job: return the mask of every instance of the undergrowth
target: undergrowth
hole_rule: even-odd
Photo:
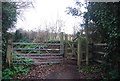
[[[5,68],[7,67],[3,67],[2,78],[3,79],[13,79],[13,76],[22,75],[27,75],[29,73],[30,69],[30,65],[35,63],[33,62],[32,59],[26,58],[18,58],[20,59],[16,59],[21,61],[13,61],[13,62],[10,67]],[[15,57],[24,57],[21,55],[15,55],[18,53],[16,52],[12,52],[14,53],[12,54],[17,56]],[[26,65],[20,64],[18,63],[23,63]],[[26,60],[31,60],[31,61],[24,61]],[[14,65],[14,63],[15,63],[15,64]]]
[[[94,73],[102,72],[102,68],[101,65],[92,65],[86,66],[88,65],[84,66],[83,66],[77,69],[79,72],[83,72]]]

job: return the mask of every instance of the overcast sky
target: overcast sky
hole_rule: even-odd
[[[75,6],[75,0],[33,0],[35,1],[34,4],[34,8],[29,8],[25,10],[24,11],[18,20],[16,26],[17,29],[20,28],[27,30],[33,30],[37,29],[36,30],[40,28],[44,30],[46,25],[51,26],[49,25],[55,24],[56,20],[59,19],[63,21],[64,23],[64,28],[61,30],[67,33],[73,33],[73,26],[75,25],[79,26],[80,23],[82,23],[82,18],[76,18],[70,15],[66,14],[66,7],[71,7]],[[83,2],[85,1],[83,0],[79,0]],[[83,7],[82,10],[84,11]]]

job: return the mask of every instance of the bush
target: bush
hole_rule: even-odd
[[[109,72],[108,73],[108,74],[111,80],[112,79],[118,79],[120,76],[118,70],[113,70]]]
[[[30,68],[28,67],[22,66],[24,65],[17,66],[13,65],[13,66],[10,67],[12,68],[5,68],[2,73],[3,76],[2,79],[12,79],[12,76],[17,75],[24,74],[22,75],[27,75],[30,70]]]

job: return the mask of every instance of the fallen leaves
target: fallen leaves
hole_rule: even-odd
[[[30,68],[30,71],[28,75],[15,76],[14,79],[47,79],[52,78],[56,79],[54,78],[58,79],[62,78],[66,78],[70,79],[68,78],[73,79],[71,78],[76,79],[76,78],[79,79],[85,79],[89,78],[88,79],[92,78],[97,79],[101,79],[102,75],[103,76],[105,75],[101,72],[95,73],[84,72],[82,71],[78,72],[77,69],[77,65],[75,64],[74,65],[72,60],[72,63],[70,61],[68,62],[63,61],[65,62],[61,64],[56,64],[48,66],[40,67],[42,66],[35,66]],[[92,68],[92,70],[97,69],[97,67],[93,67],[95,68]],[[77,62],[73,62],[75,63]],[[52,76],[53,75],[55,76]]]

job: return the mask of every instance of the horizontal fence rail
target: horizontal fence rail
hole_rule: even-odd
[[[50,57],[44,56],[46,57],[11,57],[14,58],[32,58],[32,59],[36,58],[34,59],[39,58],[39,59],[42,58],[62,58],[62,56],[54,56],[56,57],[52,56],[48,56]]]
[[[63,59],[50,59],[46,60],[36,60],[39,61],[44,61],[42,62],[47,61],[61,61]],[[20,60],[12,60],[15,61],[22,61]],[[32,60],[24,60],[27,61],[34,61]]]
[[[97,46],[107,46],[107,44],[105,43],[98,43],[93,45]]]
[[[93,46],[93,57],[96,62],[100,63],[104,63],[104,55],[106,54],[105,49],[106,46],[107,48],[107,44],[105,43],[96,43],[98,44],[93,44],[92,48]]]
[[[64,55],[62,54],[58,54],[60,53],[56,54],[58,53],[54,54],[49,54],[51,53],[45,54],[32,54],[34,53],[29,54],[25,54],[21,53],[22,54],[15,54],[18,55],[34,55],[38,56],[43,55],[41,56],[46,55]]]
[[[63,45],[63,44],[51,43],[11,43],[14,45]]]
[[[63,49],[36,49],[24,48],[13,48],[13,50],[65,50]]]
[[[39,62],[36,64],[40,64],[42,66],[41,64],[49,64],[58,63],[62,63],[60,62]],[[26,64],[24,63],[18,63],[19,64]],[[14,64],[18,64],[16,63],[14,63]]]
[[[64,44],[58,43],[14,43],[16,42],[12,43],[13,47],[13,51],[17,53],[15,54],[13,54],[12,57],[13,60],[13,64],[26,64],[21,62],[24,60],[24,62],[30,62],[34,61],[35,64],[39,65],[53,63],[58,63],[62,62],[62,61],[64,54],[63,55],[64,48],[61,49],[61,46],[64,46]]]

